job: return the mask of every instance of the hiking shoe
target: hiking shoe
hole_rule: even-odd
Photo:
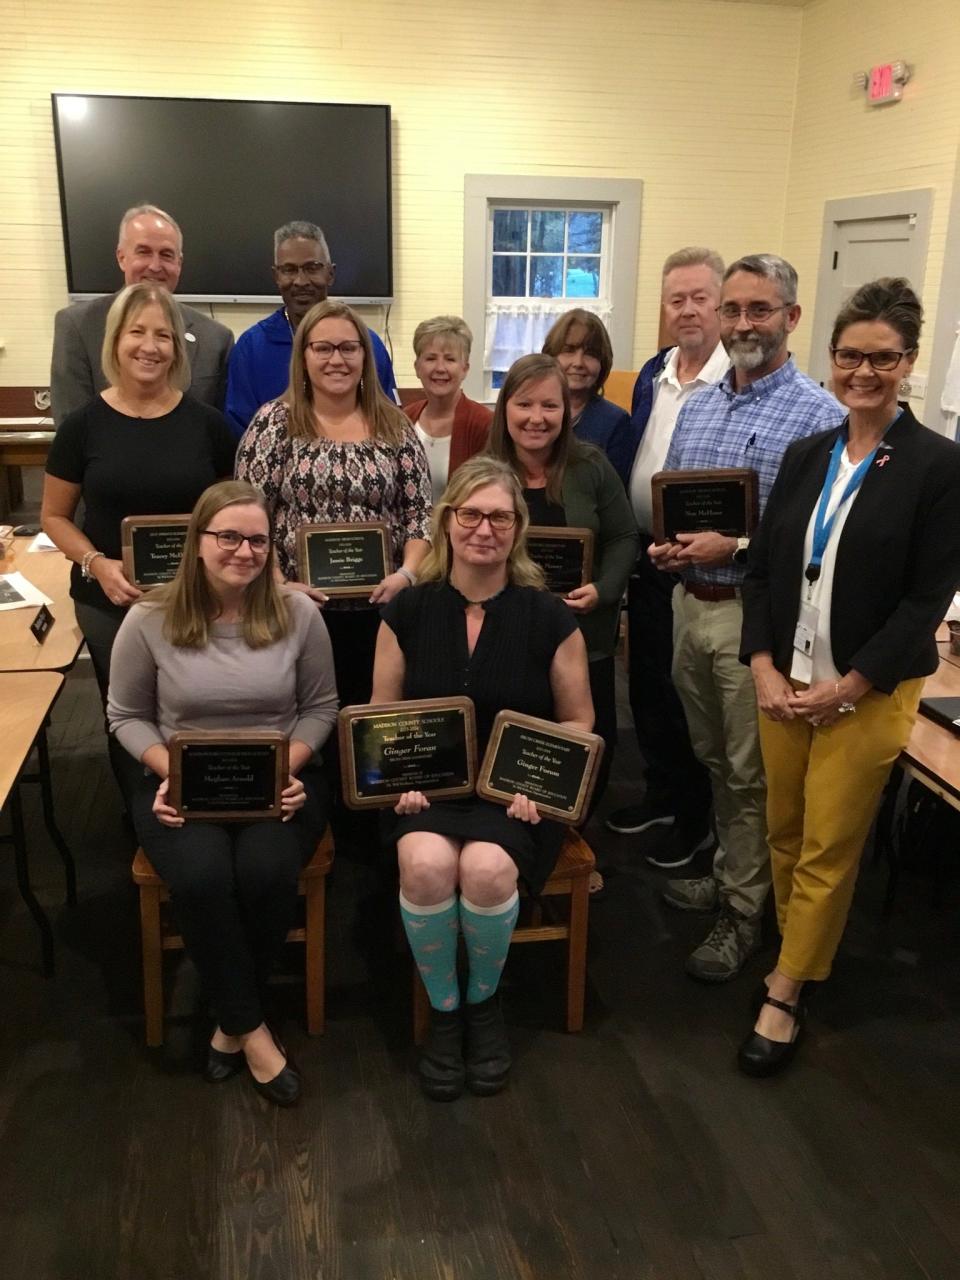
[[[725,902],[721,908],[720,914],[711,932],[704,941],[688,958],[685,968],[687,974],[701,981],[717,983],[727,981],[735,977],[749,958],[761,947],[761,915],[747,917]]]
[[[661,895],[665,904],[680,910],[695,912],[711,913],[719,909],[719,884],[712,874],[700,878],[668,880]]]
[[[645,797],[640,804],[620,808],[609,815],[604,822],[608,829],[619,834],[638,834],[656,825],[673,826],[676,815],[666,810],[663,803],[656,803]]]
[[[665,869],[673,869],[687,865],[694,859],[697,854],[713,847],[715,841],[712,831],[709,826],[704,834],[695,834],[683,825],[678,824],[671,833],[671,837],[659,851],[646,855],[647,863],[654,867]]]

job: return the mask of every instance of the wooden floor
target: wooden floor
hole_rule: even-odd
[[[748,1027],[747,1003],[769,953],[732,985],[705,988],[683,977],[682,959],[704,930],[702,920],[660,907],[658,874],[639,863],[637,839],[597,835],[619,868],[607,900],[592,910],[587,1025],[580,1036],[561,1033],[561,953],[553,946],[519,948],[506,970],[505,1003],[516,1053],[515,1076],[501,1097],[434,1105],[420,1097],[411,1068],[408,963],[393,943],[393,909],[370,858],[343,851],[330,888],[328,1033],[311,1042],[299,1025],[303,988],[291,978],[276,989],[288,1042],[305,1075],[302,1106],[282,1113],[261,1100],[242,1077],[212,1088],[195,1075],[205,1029],[189,963],[172,961],[172,1021],[164,1051],[143,1048],[136,899],[128,878],[131,849],[108,772],[90,663],[80,662],[54,712],[51,745],[61,823],[79,860],[80,905],[62,908],[62,873],[29,793],[27,809],[35,885],[56,924],[58,974],[51,982],[38,976],[35,928],[17,896],[9,852],[0,852],[0,1271],[5,1280],[631,1280],[900,1280],[960,1277],[960,890],[955,880],[940,887],[937,903],[926,879],[905,873],[894,916],[881,920],[882,872],[867,866],[835,977],[818,995],[808,1042],[790,1075],[754,1082],[735,1072],[734,1049]],[[625,743],[607,808],[626,796],[638,759]]]

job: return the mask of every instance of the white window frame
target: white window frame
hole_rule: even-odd
[[[464,187],[464,256],[463,297],[464,315],[474,334],[474,348],[465,390],[472,398],[489,401],[495,398],[488,371],[484,369],[484,350],[488,305],[511,300],[491,297],[493,209],[502,207],[600,209],[605,213],[601,253],[601,299],[579,297],[560,300],[564,310],[580,305],[602,313],[613,343],[615,367],[632,368],[642,189],[640,180],[542,177],[515,175],[466,175]],[[535,306],[541,302],[555,311],[558,299],[516,298],[517,304]]]

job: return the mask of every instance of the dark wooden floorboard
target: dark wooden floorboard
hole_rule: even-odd
[[[592,908],[587,1026],[581,1036],[562,1033],[562,956],[559,947],[521,947],[508,964],[503,993],[516,1055],[515,1076],[501,1097],[431,1105],[418,1093],[410,1035],[410,963],[395,937],[395,910],[371,849],[341,850],[329,892],[328,1033],[313,1041],[301,1030],[302,992],[295,949],[274,992],[288,1045],[304,1071],[305,1098],[291,1113],[273,1110],[241,1079],[211,1088],[195,1074],[207,1025],[190,962],[167,958],[167,1044],[157,1052],[143,1048],[137,899],[129,880],[131,848],[105,752],[90,664],[81,662],[64,687],[49,732],[58,817],[79,864],[80,903],[65,909],[62,865],[44,830],[37,787],[24,790],[33,884],[56,928],[58,972],[50,983],[39,977],[36,931],[16,892],[11,858],[0,857],[0,1276],[18,1280],[960,1280],[960,959],[957,878],[935,885],[907,870],[893,917],[881,919],[884,871],[866,864],[834,978],[815,995],[808,1037],[793,1070],[781,1079],[751,1082],[735,1072],[736,1046],[749,1027],[748,997],[773,952],[758,958],[738,982],[715,989],[685,979],[682,960],[710,923],[660,906],[661,877],[639,855],[656,844],[590,832],[612,869],[608,899]],[[633,794],[640,761],[624,740],[607,809]]]

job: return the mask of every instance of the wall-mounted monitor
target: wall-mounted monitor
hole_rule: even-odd
[[[184,234],[184,265],[177,296],[200,301],[273,301],[278,296],[271,272],[274,229],[293,219],[318,223],[325,232],[337,270],[332,295],[354,302],[383,302],[393,300],[390,106],[374,105],[53,94],[52,100],[68,287],[73,298],[115,292],[121,282],[115,257],[118,223],[126,208],[146,202],[167,210],[178,222]]]

